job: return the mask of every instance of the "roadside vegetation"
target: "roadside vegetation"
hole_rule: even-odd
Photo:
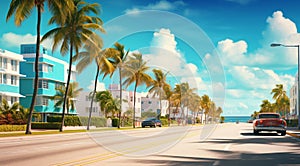
[[[136,93],[139,87],[146,87],[153,96],[150,97],[158,97],[161,104],[161,100],[168,100],[169,104],[167,117],[161,117],[161,114],[152,115],[162,120],[164,126],[169,126],[177,121],[169,117],[176,114],[181,110],[180,119],[186,123],[198,123],[203,121],[203,116],[197,116],[204,113],[205,122],[217,122],[223,111],[221,107],[216,106],[215,102],[205,93],[201,96],[197,93],[197,89],[191,88],[188,82],[178,84],[173,87],[168,83],[167,77],[168,73],[158,69],[150,69],[143,57],[141,53],[126,51],[125,46],[117,42],[110,48],[103,48],[103,41],[99,33],[104,33],[103,22],[100,17],[100,5],[97,3],[88,3],[82,0],[29,0],[23,1],[15,0],[11,0],[9,9],[6,20],[14,17],[15,23],[18,27],[27,18],[31,16],[32,11],[36,8],[37,14],[36,34],[37,34],[35,65],[35,75],[33,95],[30,108],[23,108],[16,102],[10,107],[4,100],[1,107],[0,118],[0,124],[22,125],[26,124],[26,134],[31,134],[32,127],[40,126],[46,126],[42,123],[33,125],[31,120],[39,121],[39,114],[34,112],[35,100],[37,95],[38,81],[38,68],[40,44],[47,39],[53,40],[52,51],[58,50],[62,56],[69,56],[69,63],[68,78],[65,86],[56,88],[57,93],[50,98],[56,102],[55,107],[62,109],[61,117],[51,124],[47,124],[48,127],[58,129],[62,133],[64,126],[72,125],[68,121],[69,116],[64,115],[75,109],[73,99],[77,97],[82,88],[79,88],[77,82],[71,82],[72,65],[76,62],[76,67],[79,73],[92,63],[96,63],[94,90],[90,93],[91,101],[89,115],[82,123],[87,126],[87,130],[95,123],[91,115],[93,104],[99,104],[106,118],[111,118],[114,127],[131,126],[135,129]],[[104,79],[108,76],[111,77],[115,74],[119,75],[120,94],[118,98],[114,98],[109,91],[96,92],[97,82],[100,76]],[[122,91],[130,86],[134,86],[133,108],[124,112],[122,108],[122,102],[128,102],[122,98]],[[40,28],[42,14],[46,9],[53,15],[48,21],[49,25],[54,28],[41,36]],[[47,3],[48,8],[44,8]]]

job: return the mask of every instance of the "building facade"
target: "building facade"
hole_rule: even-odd
[[[85,117],[89,116],[89,115],[91,100],[90,93],[92,92],[80,92],[80,94],[77,99],[76,104],[76,110],[79,116],[85,116]],[[92,113],[92,117],[104,117],[103,113],[101,111],[101,107],[100,109],[99,103],[98,103],[94,101],[93,106]]]
[[[290,113],[288,117],[290,119],[296,119],[298,117],[299,113],[300,112],[296,110],[298,110],[297,107],[297,102],[298,90],[297,92],[298,88],[298,74],[296,74],[295,81],[294,85],[291,87],[290,92]]]
[[[62,108],[54,108],[55,101],[49,99],[56,94],[56,88],[60,86],[64,86],[67,82],[68,68],[68,63],[53,56],[47,54],[47,50],[41,44],[40,51],[39,62],[38,66],[39,74],[38,90],[37,95],[35,106],[35,113],[41,113],[43,121],[46,121],[47,114],[58,113],[62,114]],[[25,108],[29,108],[31,103],[34,86],[35,70],[35,60],[36,44],[22,44],[21,47],[21,53],[26,61],[20,63],[21,74],[25,75],[27,76],[20,79],[21,91],[21,95],[22,93],[26,98],[21,98],[20,102]],[[75,67],[73,66],[71,74],[71,80],[74,81],[76,80],[75,73]],[[76,110],[69,110],[69,114],[76,114]]]
[[[3,98],[9,102],[11,104],[15,102],[19,102],[20,98],[24,98],[25,96],[24,97],[20,91],[20,78],[24,78],[25,76],[26,75],[20,74],[20,62],[24,62],[23,56],[9,51],[0,49],[0,95],[1,102]]]
[[[148,111],[150,111],[154,112],[158,115],[160,114],[162,116],[166,116],[167,113],[168,115],[168,105],[169,105],[167,100],[162,100],[161,103],[161,107],[160,104],[160,100],[158,98],[150,97],[146,96],[148,97],[142,97],[141,100],[142,100],[141,105],[141,109],[142,113]]]

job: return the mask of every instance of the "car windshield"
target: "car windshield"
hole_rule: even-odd
[[[146,121],[153,121],[157,119],[154,118],[147,118]]]
[[[260,113],[259,118],[279,118],[279,115],[277,114],[261,114]]]

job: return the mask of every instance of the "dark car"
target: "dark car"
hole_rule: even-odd
[[[260,131],[276,131],[277,133],[281,133],[282,136],[286,135],[286,132],[287,124],[285,120],[281,118],[279,114],[277,113],[260,113],[257,119],[253,121],[253,131],[256,136]]]
[[[147,126],[152,127],[156,127],[157,126],[161,127],[162,125],[161,121],[155,118],[149,118],[147,119],[142,122],[142,126],[143,128]]]

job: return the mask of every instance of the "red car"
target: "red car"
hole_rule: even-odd
[[[259,134],[260,131],[276,131],[277,133],[281,133],[282,136],[286,135],[286,131],[287,125],[286,121],[283,119],[281,119],[281,116],[277,113],[260,113],[257,118],[253,122],[253,131],[255,135]]]

